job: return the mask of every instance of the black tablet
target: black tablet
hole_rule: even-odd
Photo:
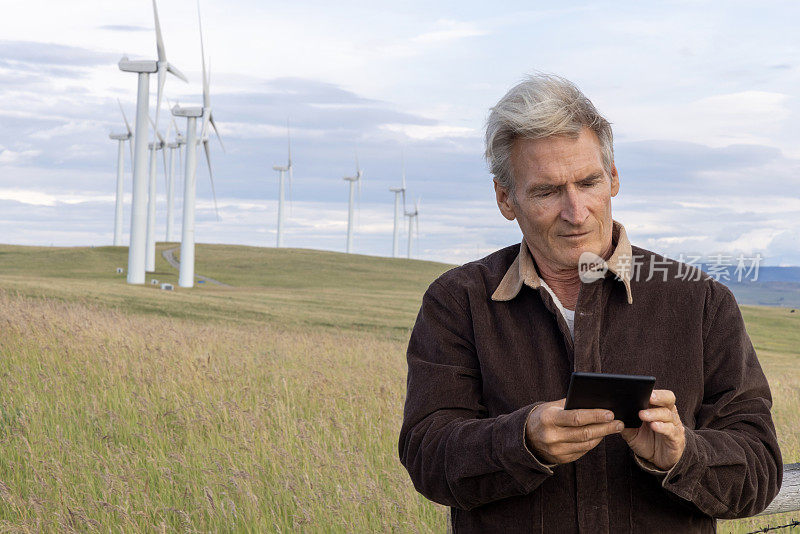
[[[571,378],[565,405],[565,409],[608,409],[615,413],[615,418],[622,421],[626,428],[638,428],[642,423],[638,415],[639,411],[649,406],[649,399],[655,384],[655,377],[649,376],[573,372]]]

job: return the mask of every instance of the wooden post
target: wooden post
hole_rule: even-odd
[[[766,509],[758,515],[767,515],[779,513],[796,511],[800,510],[800,463],[789,464],[784,466],[783,480],[780,492]]]

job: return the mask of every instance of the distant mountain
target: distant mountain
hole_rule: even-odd
[[[703,271],[709,274],[716,273],[715,278],[722,282],[726,282],[738,283],[741,279],[741,283],[750,282],[791,282],[800,283],[800,267],[794,266],[789,267],[761,266],[757,269],[757,274],[755,269],[749,272],[750,265],[746,265],[744,269],[739,272],[736,271],[736,266],[720,266],[712,264],[697,264]]]
[[[736,266],[720,266],[712,264],[701,264],[700,268],[730,288],[739,304],[746,305],[780,306],[795,308],[800,308],[800,267],[793,266],[789,267],[759,266],[757,274],[754,269],[748,273],[748,268],[737,273]]]

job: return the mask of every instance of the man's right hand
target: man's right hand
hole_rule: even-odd
[[[600,443],[603,437],[610,434],[618,433],[625,427],[621,421],[613,419],[613,412],[603,409],[586,409],[564,410],[565,399],[541,404],[532,410],[528,417],[526,427],[526,443],[531,450],[541,461],[551,464],[561,464],[573,462]]]

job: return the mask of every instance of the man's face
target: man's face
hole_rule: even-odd
[[[516,219],[537,263],[544,263],[550,271],[577,268],[581,253],[587,251],[602,256],[610,246],[612,228],[611,199],[619,190],[618,174],[615,167],[611,176],[603,169],[600,145],[596,135],[585,127],[577,138],[555,137],[540,139],[519,139],[514,142],[511,153],[511,166],[514,178],[515,201],[509,192],[495,184],[498,206],[505,217],[510,220]]]

